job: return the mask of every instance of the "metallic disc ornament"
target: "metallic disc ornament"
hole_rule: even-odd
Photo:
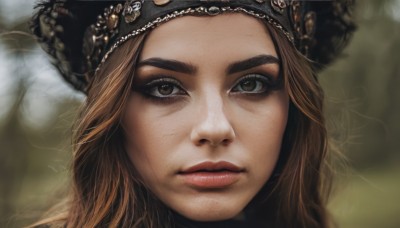
[[[316,13],[312,11],[306,14],[304,19],[305,21],[305,27],[306,35],[310,37],[313,37],[315,32],[316,26]]]
[[[126,2],[124,6],[123,16],[125,17],[125,22],[129,24],[130,23],[134,22],[140,16],[141,12],[142,4],[143,4],[143,0],[130,0]]]
[[[271,5],[274,10],[279,13],[282,14],[284,10],[287,6],[286,2],[284,1],[286,0],[271,0]]]
[[[167,4],[172,1],[170,0],[153,0],[154,4],[158,6],[162,6]]]
[[[107,26],[109,30],[113,30],[117,28],[119,20],[119,16],[116,14],[111,14],[107,20]]]

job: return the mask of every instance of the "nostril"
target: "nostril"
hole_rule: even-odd
[[[208,144],[212,146],[216,146],[221,145],[225,146],[229,144],[230,144],[231,140],[229,139],[223,139],[222,141],[216,142],[215,142],[211,140],[205,139],[201,139],[198,141],[198,145],[204,145]]]
[[[201,139],[200,141],[199,139],[199,144],[202,145],[206,144],[207,142],[207,140],[205,139]]]
[[[232,141],[228,139],[224,139],[222,142],[222,145],[226,145],[225,146],[229,144],[229,143]]]

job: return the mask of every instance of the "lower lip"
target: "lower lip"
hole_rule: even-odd
[[[192,187],[198,188],[209,189],[214,189],[225,188],[235,183],[239,180],[240,176],[240,172],[236,172],[225,171],[221,172],[202,172],[184,173],[180,175],[184,178],[185,183]]]

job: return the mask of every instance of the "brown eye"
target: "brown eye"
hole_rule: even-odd
[[[164,98],[171,98],[187,94],[180,82],[175,79],[171,78],[161,78],[153,80],[145,85],[141,85],[137,86],[139,91],[142,91],[143,94],[148,96],[150,97],[163,99]]]
[[[240,86],[243,91],[245,91],[249,92],[254,91],[254,90],[257,86],[257,82],[254,80],[247,80],[245,81],[240,83]]]
[[[240,80],[239,81],[233,88],[231,91],[235,93],[255,94],[259,94],[267,92],[270,86],[270,79],[266,76],[261,75],[257,74],[249,74],[251,75],[247,75]]]
[[[179,95],[185,94],[184,93],[180,88],[180,87],[172,83],[166,82],[161,82],[160,84],[152,86],[149,90],[149,95],[151,95],[155,97],[169,97]]]
[[[170,84],[165,84],[158,86],[158,88],[157,89],[159,94],[164,96],[171,95],[174,90],[174,86]]]

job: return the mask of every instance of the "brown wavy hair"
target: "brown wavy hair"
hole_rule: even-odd
[[[137,173],[124,149],[124,135],[121,125],[121,121],[131,90],[137,60],[146,36],[141,35],[124,43],[110,58],[96,75],[91,83],[86,100],[82,107],[79,118],[75,126],[73,159],[72,164],[72,190],[68,200],[64,205],[64,212],[56,211],[59,215],[42,221],[37,224],[61,224],[66,227],[174,227],[170,212],[144,185],[137,177]],[[289,118],[283,141],[279,160],[273,175],[246,210],[252,212],[254,218],[274,227],[291,227],[324,228],[329,227],[330,221],[326,207],[326,198],[329,191],[330,176],[326,169],[327,134],[323,114],[323,93],[310,62],[298,52],[279,31],[267,24],[281,61],[282,76],[290,98]]]

